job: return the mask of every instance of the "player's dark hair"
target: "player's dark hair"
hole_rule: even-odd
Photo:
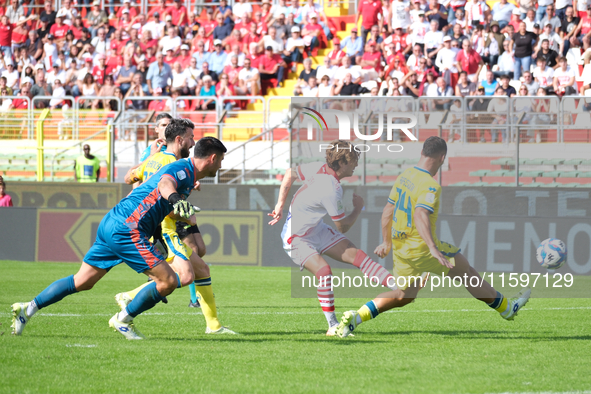
[[[203,159],[208,157],[214,154],[220,155],[228,151],[227,149],[221,141],[214,137],[206,137],[199,139],[196,144],[194,150],[194,157]]]
[[[437,136],[431,136],[425,140],[423,145],[422,154],[427,157],[436,158],[442,154],[447,154],[447,145],[444,139]]]
[[[166,127],[165,132],[165,138],[167,143],[171,143],[175,141],[176,137],[186,134],[187,128],[194,129],[194,125],[191,121],[184,119],[178,119],[172,118],[170,122]]]
[[[335,140],[330,142],[331,148],[326,151],[326,160],[327,164],[331,169],[335,171],[339,170],[341,165],[339,162],[342,160],[347,164],[352,161],[358,161],[360,154],[355,148],[349,141],[339,140]]]
[[[166,113],[160,113],[156,118],[156,122],[160,121],[162,119],[172,119],[172,116],[170,114]]]

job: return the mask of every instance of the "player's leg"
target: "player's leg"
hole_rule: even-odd
[[[498,311],[503,318],[509,320],[513,320],[519,310],[528,302],[531,291],[526,288],[522,289],[517,295],[508,299],[501,293],[495,290],[487,281],[482,279],[479,273],[471,266],[466,258],[461,253],[457,253],[453,258],[455,262],[455,267],[449,270],[448,275],[453,278],[457,277],[469,279],[463,281],[466,288],[474,298],[484,302],[490,307]],[[441,247],[446,247],[444,242]],[[471,278],[477,278],[477,280],[471,280]]]
[[[206,254],[205,244],[199,230],[197,225],[191,226],[186,225],[186,223],[180,221],[176,223],[178,235],[188,248],[190,248],[195,255],[202,257]],[[200,304],[197,295],[195,283],[191,283],[189,286],[191,299],[188,307],[200,307]],[[203,279],[203,277],[195,275],[195,278]]]
[[[397,289],[394,278],[392,276],[387,270],[378,263],[374,261],[363,251],[355,247],[355,245],[349,240],[344,238],[323,252],[323,253],[336,260],[353,265],[358,268],[374,283],[379,283],[392,290]]]
[[[331,336],[335,335],[336,326],[338,325],[338,319],[336,318],[334,302],[334,292],[332,286],[332,272],[331,268],[323,257],[319,253],[314,253],[306,259],[303,267],[313,274],[318,279],[317,294],[319,302],[328,324],[328,328],[327,335]]]
[[[27,322],[38,310],[58,302],[69,295],[80,291],[89,290],[106,274],[108,270],[95,267],[83,262],[79,270],[76,274],[58,280],[52,283],[31,301],[28,303],[16,303],[12,305],[13,320],[12,329],[12,334],[20,336]]]
[[[195,275],[194,284],[198,293],[199,293],[201,302],[201,308],[207,325],[206,334],[236,334],[235,332],[223,326],[218,319],[216,302],[212,286],[212,282],[209,267],[197,254],[193,253],[190,255],[190,259]]]

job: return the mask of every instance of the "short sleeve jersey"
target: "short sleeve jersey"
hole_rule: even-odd
[[[151,158],[142,162],[141,166],[137,169],[138,177],[142,182],[148,179],[154,174],[159,171],[162,167],[166,165],[176,161],[176,157],[173,153],[169,152],[161,152],[163,151],[157,153]]]
[[[343,193],[343,189],[334,171],[328,167],[325,163],[317,162],[297,166],[296,170],[298,177],[304,183],[294,195],[290,208],[290,210],[284,231],[290,233],[288,239],[298,236],[304,236],[308,233],[317,225],[321,222],[325,215],[329,215],[333,221],[337,221],[341,220],[345,217],[345,213],[342,201]]]
[[[148,146],[143,152],[139,160],[140,163],[144,161],[149,157],[150,153],[150,146]],[[165,144],[161,149],[160,152],[165,152],[167,147]]]
[[[418,167],[414,167],[406,170],[398,177],[389,195],[388,202],[395,206],[392,222],[391,233],[392,237],[394,254],[406,259],[423,257],[430,254],[429,248],[419,234],[414,222],[414,213],[417,208],[423,208],[430,212],[430,223],[433,238],[438,248],[440,243],[435,234],[441,194],[441,187],[433,178],[429,172]]]
[[[192,159],[189,158],[180,160],[165,166],[141,185],[135,189],[107,214],[104,220],[112,220],[119,221],[124,226],[132,230],[138,229],[143,235],[151,236],[155,233],[156,228],[173,209],[172,205],[165,199],[161,195],[158,189],[158,185],[161,179],[166,177],[172,180],[178,193],[185,198],[189,196],[193,188],[196,181],[196,171]]]

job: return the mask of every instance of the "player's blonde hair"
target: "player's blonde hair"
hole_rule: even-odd
[[[358,161],[360,153],[356,150],[353,144],[348,141],[340,140],[335,140],[330,142],[331,148],[326,151],[326,161],[328,166],[335,171],[340,170],[340,161],[343,160],[347,164],[353,161],[356,162]]]

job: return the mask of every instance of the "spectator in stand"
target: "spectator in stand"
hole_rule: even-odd
[[[433,63],[439,51],[443,46],[443,32],[439,30],[438,21],[434,18],[430,23],[430,30],[425,33],[424,42],[424,54],[428,57]]]
[[[296,87],[300,87],[308,85],[308,80],[309,82],[310,77],[316,77],[317,73],[317,70],[312,68],[312,62],[311,58],[308,58],[303,61],[304,69],[300,73],[295,85]]]
[[[515,68],[514,79],[518,80],[520,79],[522,67],[524,71],[529,71],[531,63],[531,56],[533,52],[533,46],[534,48],[538,38],[534,33],[526,31],[526,24],[522,22],[519,27],[519,31],[515,33],[511,39],[510,47],[515,48],[514,57],[515,55]]]
[[[497,78],[501,77],[503,75],[507,75],[511,78],[513,78],[514,72],[514,65],[513,54],[510,48],[510,42],[507,40],[503,42],[503,52],[499,58],[497,63],[498,65],[498,70],[494,72],[494,77]]]
[[[252,14],[253,10],[251,4],[246,1],[248,0],[239,0],[239,2],[235,3],[232,8],[232,10],[235,22],[239,22],[241,17],[243,17],[246,13],[249,17],[253,15]]]
[[[78,16],[78,11],[74,8],[73,8],[70,0],[63,0],[62,3],[62,8],[58,11],[58,15],[61,11],[64,17],[63,23],[71,27],[73,24],[74,19]]]
[[[52,110],[59,109],[63,107],[65,103],[64,99],[66,95],[65,89],[63,86],[63,81],[59,78],[54,79],[52,98],[49,103],[49,108]]]
[[[573,0],[556,0],[555,5],[555,13],[557,17],[561,20],[564,20],[566,15],[566,10],[568,6],[572,7],[573,3]]]
[[[510,85],[509,86],[510,78],[510,77],[504,74],[501,78],[500,88],[502,88],[505,93],[508,97],[514,97],[517,93],[514,87]]]
[[[363,16],[363,20],[361,26],[361,33],[360,37],[362,42],[362,48],[364,48],[367,40],[367,35],[374,25],[378,25],[380,29],[384,20],[381,1],[376,0],[360,0],[358,8],[355,18],[355,25],[358,25],[359,19]],[[394,7],[394,3],[402,3],[396,1],[392,3],[392,7]]]
[[[285,67],[287,67],[285,61],[278,55],[274,55],[272,47],[265,47],[265,55],[259,60],[259,64],[258,69],[261,76],[261,80],[276,79],[279,87],[283,87],[284,73]]]
[[[168,80],[172,78],[172,70],[170,66],[164,62],[164,57],[161,52],[156,54],[156,61],[149,66],[146,78],[147,83],[150,94],[153,94],[155,88],[160,88],[164,91],[168,88]]]
[[[40,60],[43,54],[43,44],[40,39],[38,35],[36,30],[30,30],[28,34],[28,38],[24,45],[27,51],[27,54],[32,57],[37,61]]]
[[[242,16],[239,22],[235,24],[234,29],[236,30],[240,30],[240,32],[242,36],[246,36],[251,30],[251,25],[256,25],[252,20],[250,16],[250,14],[245,12]]]
[[[373,43],[375,44],[376,50],[382,52],[384,49],[383,44],[382,44],[384,40],[382,36],[379,33],[379,28],[376,24],[371,28],[369,37],[366,41],[366,45],[363,47],[366,48],[368,44]]]
[[[55,22],[55,20],[57,13],[53,8],[53,2],[49,0],[44,1],[44,8],[41,12],[39,16],[40,20],[44,18],[45,17],[47,25],[47,29],[50,29],[51,27]]]
[[[55,43],[60,50],[64,43],[66,36],[67,32],[70,28],[70,26],[63,23],[65,19],[65,14],[61,9],[56,16],[56,23],[52,26],[50,30],[50,34],[54,37]]]
[[[310,23],[305,25],[302,31],[302,35],[304,39],[305,44],[308,49],[308,56],[311,57],[312,55],[312,51],[320,45],[319,36],[322,34],[323,30],[321,25],[317,23],[318,19],[318,15],[314,13],[309,15]]]
[[[376,80],[380,75],[383,76],[383,71],[381,63],[381,53],[376,50],[376,42],[369,42],[367,46],[367,52],[364,53],[360,62],[360,66],[362,67],[362,73],[364,77],[365,81],[372,80]]]
[[[346,56],[346,53],[340,49],[340,42],[336,36],[333,42],[333,48],[328,54],[326,57],[328,57],[331,65],[339,67],[341,64],[342,59]]]
[[[500,28],[503,29],[508,23],[510,21],[513,10],[516,9],[515,5],[510,3],[506,0],[501,0],[492,7],[492,14],[493,20],[497,22]]]
[[[239,73],[242,68],[239,64],[239,59],[238,55],[233,53],[229,57],[229,64],[225,65],[223,73],[228,76],[228,81],[231,86],[238,86]]]
[[[438,2],[438,0],[429,0],[429,5],[425,12],[425,16],[429,22],[437,21],[439,29],[441,29],[443,33],[446,33],[448,29],[448,12],[447,8]]]
[[[356,59],[362,60],[361,59],[363,48],[363,43],[361,38],[357,36],[358,31],[356,27],[351,29],[351,35],[347,37],[342,41],[340,45],[340,49],[344,49],[346,52],[346,56],[350,58],[352,64],[356,64]]]
[[[334,83],[334,78],[338,69],[337,65],[331,65],[331,60],[329,56],[324,56],[324,65],[320,66],[316,69],[316,75],[317,79],[321,81],[319,86],[320,90],[324,91],[322,87],[323,86],[324,76],[327,76],[330,86],[332,87]]]
[[[10,195],[6,194],[6,184],[2,176],[0,176],[0,207],[12,207],[13,205],[12,199]]]
[[[223,48],[221,40],[215,40],[214,42],[215,52],[211,53],[209,57],[209,63],[211,70],[217,73],[218,75],[223,72],[223,70],[227,57],[227,53],[223,51]]]
[[[105,55],[98,55],[97,58],[98,64],[93,67],[92,74],[96,82],[99,86],[103,84],[104,83],[104,79],[107,74],[109,74],[107,68],[106,62],[107,58]]]
[[[196,50],[192,55],[197,61],[196,68],[201,69],[204,62],[208,62],[209,60],[209,52],[206,52],[204,48],[205,45],[203,41],[198,41],[194,47]]]
[[[24,17],[24,9],[22,5],[20,5],[18,0],[10,0],[10,4],[6,9],[5,14],[9,19],[10,24],[15,24],[19,22],[20,17]]]
[[[116,86],[115,85],[113,76],[109,74],[105,77],[104,82],[99,91],[98,94],[99,97],[113,97],[115,93]],[[101,100],[96,100],[96,104],[94,104],[95,108],[100,108],[107,109],[109,105],[107,99],[103,99]]]
[[[187,10],[184,5],[181,4],[180,0],[173,0],[173,5],[166,10],[166,14],[172,16],[172,25],[185,28],[188,24],[188,14]],[[209,32],[210,35],[213,30],[213,27]],[[206,34],[208,33],[206,30]]]
[[[223,98],[234,96],[234,90],[233,86],[229,81],[229,77],[224,72],[220,76],[220,81],[217,85],[215,89],[217,97],[220,99],[220,103],[223,105],[224,109],[228,111],[232,110],[235,101],[225,99]]]
[[[137,69],[132,63],[132,59],[129,57],[124,57],[123,61],[124,63],[122,67],[119,70],[116,82],[120,87],[124,96],[129,89],[131,85],[131,81],[133,77],[137,70]]]
[[[216,91],[215,86],[212,79],[210,75],[205,75],[202,79],[203,84],[200,91],[199,96],[204,97],[216,97]],[[203,110],[214,110],[216,107],[216,103],[214,99],[207,99],[202,101],[198,109]]]
[[[554,71],[553,69],[547,66],[546,61],[542,56],[537,59],[537,66],[533,72],[533,76],[538,84],[540,88],[546,88],[553,85],[553,81]]]
[[[268,31],[268,35],[265,35],[262,39],[260,44],[261,48],[265,48],[268,46],[272,46],[274,54],[281,54],[284,50],[284,44],[282,39],[277,36],[277,30],[275,27],[271,26]]]
[[[368,93],[371,91],[357,83],[355,83],[353,78],[352,73],[346,72],[344,78],[339,81],[334,90],[334,95],[347,96],[358,96],[364,93]]]
[[[582,16],[578,25],[570,40],[572,47],[579,47],[584,46],[583,42],[585,37],[591,36],[591,4],[587,8],[587,13],[583,16]]]
[[[454,95],[453,89],[447,85],[443,77],[438,77],[436,81],[437,88],[436,91],[436,97],[449,97]],[[449,99],[434,99],[433,102],[435,109],[439,111],[444,110],[448,110],[453,102]]]
[[[36,15],[32,15],[26,18],[15,23],[10,23],[8,15],[4,15],[0,17],[0,51],[2,51],[5,57],[10,58],[12,57],[12,41],[13,31],[17,26],[21,26],[32,20],[36,19]]]
[[[259,71],[255,68],[251,66],[251,59],[247,57],[244,61],[244,67],[239,71],[238,78],[239,82],[237,87],[235,87],[236,94],[243,96],[246,95],[250,95],[255,96],[259,94],[260,88],[260,75]]]
[[[83,81],[79,85],[79,90],[83,97],[96,96],[100,89],[91,73],[87,73],[83,79]],[[82,108],[87,109],[93,107],[94,101],[84,99],[80,101]]]
[[[438,51],[437,56],[435,60],[435,64],[442,74],[444,78],[447,78],[452,89],[455,89],[458,79],[458,70],[456,66],[456,57],[458,52],[456,48],[452,49],[451,44],[451,37],[445,36],[443,39],[443,47]]]
[[[479,86],[476,91],[475,98],[473,101],[467,102],[471,112],[487,112],[490,100],[485,98],[484,97],[485,93],[485,89],[481,86]],[[482,118],[477,117],[480,114],[468,114],[467,119],[467,123],[477,124],[482,123]],[[484,136],[484,130],[475,130],[475,136],[478,140],[478,142],[482,143],[486,142]]]
[[[33,86],[31,90],[31,97],[42,96],[51,96],[53,92],[52,86],[48,84],[45,78],[45,72],[42,65],[38,63],[37,68],[36,82]],[[49,104],[49,100],[40,100],[36,101],[37,109],[42,109],[46,108]]]
[[[243,39],[239,42],[242,42],[245,47],[247,47],[252,43],[257,43],[257,46],[262,40],[262,36],[258,33],[257,32],[257,28],[256,24],[253,23],[249,25],[250,30],[246,36],[242,38]],[[239,30],[234,30],[233,35],[234,37],[234,34],[240,35],[241,34]],[[233,41],[232,44],[234,43]]]
[[[236,56],[238,62],[238,66],[242,66],[244,62],[246,55],[245,53],[241,51],[241,48],[239,44],[234,44],[232,47],[232,51],[227,54],[226,62],[224,63],[224,67],[225,67],[232,64],[232,56]]]
[[[217,14],[222,14],[222,15],[224,19],[224,24],[229,23],[233,23],[233,20],[232,7],[229,6],[227,0],[220,0],[220,5],[215,9],[214,16],[217,17]]]
[[[554,91],[558,96],[569,95],[575,95],[577,92],[575,82],[575,73],[567,63],[566,57],[560,57],[558,60],[559,67],[554,71],[553,85]]]
[[[223,18],[220,22],[214,18],[214,13],[213,8],[207,8],[206,11],[206,19],[200,21],[200,27],[202,27],[205,29],[205,33],[206,37],[208,37],[213,34],[214,29],[218,25],[223,25]],[[173,22],[174,24],[174,19]]]
[[[462,43],[462,49],[457,55],[456,59],[457,63],[456,66],[459,71],[466,71],[470,80],[475,83],[479,82],[478,81],[478,77],[482,68],[485,65],[480,56],[473,48],[471,43],[469,39],[465,39]]]
[[[485,95],[488,96],[493,96],[498,86],[498,82],[496,80],[492,71],[488,70],[486,73],[486,79],[482,81],[480,81],[480,86],[482,86],[485,90]]]
[[[502,31],[504,32],[508,31],[507,27],[512,26],[514,31],[520,30],[519,29],[519,25],[521,22],[521,12],[519,8],[514,8],[516,9],[513,9],[510,21],[508,23]],[[524,17],[525,19],[525,15],[524,13]]]
[[[406,75],[400,82],[402,86],[404,91],[404,95],[413,97],[414,98],[418,98],[420,95],[420,87],[421,83],[418,79],[417,73],[412,71]]]
[[[273,19],[272,22],[271,27],[272,25],[275,29],[276,27],[277,35],[280,39],[285,40],[289,38],[291,32],[286,24],[286,18],[284,14],[280,14],[278,18],[277,19]]]
[[[466,72],[462,71],[459,76],[458,82],[455,87],[455,95],[459,97],[464,97],[471,96],[475,95],[476,89],[476,84],[469,80]]]
[[[96,54],[106,54],[109,49],[111,44],[109,39],[107,37],[107,31],[105,27],[102,27],[98,29],[96,37],[92,39],[91,44],[89,44],[93,47]]]
[[[171,90],[176,91],[185,96],[189,94],[188,83],[188,76],[186,72],[182,67],[180,61],[174,61],[172,68],[172,79]]]
[[[143,77],[141,73],[137,72],[132,78],[131,82],[130,87],[125,96],[125,100],[132,97],[145,97],[145,91],[142,85],[142,79]],[[145,109],[147,105],[147,101],[143,100],[132,100],[131,103],[131,109],[140,110]]]
[[[302,62],[305,45],[303,38],[300,37],[300,29],[297,25],[291,28],[291,37],[287,40],[283,54],[283,59],[286,64],[292,63],[292,72],[295,72],[297,67],[297,63]]]
[[[155,6],[151,7],[150,11],[148,13],[148,18],[152,17],[153,15],[157,13],[161,16],[165,16],[166,12],[166,11],[169,7],[166,4],[166,0],[158,0],[158,4]]]
[[[174,54],[178,54],[180,50],[180,46],[182,45],[182,40],[178,33],[178,28],[174,27],[169,28],[167,32],[168,34],[160,40],[159,45],[159,50],[163,51],[167,51],[168,49],[172,49]]]
[[[18,93],[19,89],[19,85],[20,77],[19,72],[15,69],[14,62],[10,59],[4,59],[5,70],[1,72],[1,76],[6,78],[6,85],[10,90],[12,95]]]
[[[346,74],[351,74],[353,82],[359,84],[361,81],[361,75],[357,69],[358,68],[354,68],[351,62],[351,57],[347,56],[342,60],[342,66],[338,70],[335,75],[335,79],[341,82],[344,80]],[[337,95],[337,93],[334,94]]]
[[[97,35],[98,29],[102,27],[109,28],[108,21],[108,17],[105,11],[100,9],[100,0],[94,0],[92,8],[90,12],[86,14],[86,19],[89,25],[88,28],[93,39]]]
[[[499,86],[496,90],[494,94],[495,98],[491,99],[488,105],[487,112],[495,115],[492,121],[492,125],[503,125],[507,123],[508,100],[506,96],[505,92],[503,88]],[[497,141],[499,130],[498,128],[494,129],[491,129],[491,142],[496,143]],[[500,128],[502,136],[502,142],[508,143],[507,136],[507,127],[502,127],[504,128]]]
[[[468,0],[465,6],[466,19],[469,26],[484,25],[490,14],[490,9],[484,0]]]
[[[187,74],[188,82],[189,95],[195,95],[198,82],[198,78],[201,73],[201,70],[197,68],[197,60],[192,57],[190,61],[189,65],[185,70]]]
[[[569,50],[571,45],[570,41],[574,34],[580,20],[580,19],[575,12],[573,7],[570,5],[566,7],[565,14],[564,18],[562,18],[562,22],[561,29],[560,33],[563,40],[563,51],[562,56],[566,56]]]
[[[217,84],[219,82],[219,78],[218,74],[214,71],[210,70],[209,63],[205,61],[202,65],[202,71],[198,78],[198,83],[200,88],[204,82],[202,81],[205,76],[208,76],[212,78],[212,82],[213,84]]]
[[[540,35],[541,42],[540,45],[539,50],[534,53],[533,57],[535,60],[535,64],[537,64],[537,60],[541,58],[545,59],[548,67],[556,69],[558,66],[557,59],[560,55],[558,54],[562,52],[559,48],[558,52],[552,49],[550,40],[546,38],[542,39],[542,35]],[[550,27],[548,24],[548,28]]]
[[[555,31],[560,29],[562,25],[562,22],[560,18],[555,15],[554,6],[553,2],[546,7],[546,15],[539,22],[540,27],[544,27],[549,22],[552,26],[552,31]]]
[[[225,18],[220,12],[216,16],[216,25],[213,30],[213,38],[218,39],[223,41],[232,34],[233,29],[234,25],[231,19]]]
[[[531,72],[528,71],[523,73],[524,82],[521,84],[526,86],[527,87],[529,92],[535,92],[539,89],[539,85],[537,81],[535,81]]]
[[[430,23],[426,21],[425,13],[421,10],[417,14],[418,20],[412,23],[409,29],[411,32],[410,37],[413,47],[418,44],[421,48],[421,51],[424,52],[424,38],[426,34],[430,29]]]
[[[415,12],[410,10],[409,3],[401,0],[396,0],[391,2],[391,3],[386,10],[390,17],[388,18],[384,18],[391,31],[393,31],[399,28],[402,30],[408,29],[412,21],[409,12]],[[382,7],[381,11],[384,12],[384,7]],[[374,7],[370,7],[369,6],[370,10]]]

